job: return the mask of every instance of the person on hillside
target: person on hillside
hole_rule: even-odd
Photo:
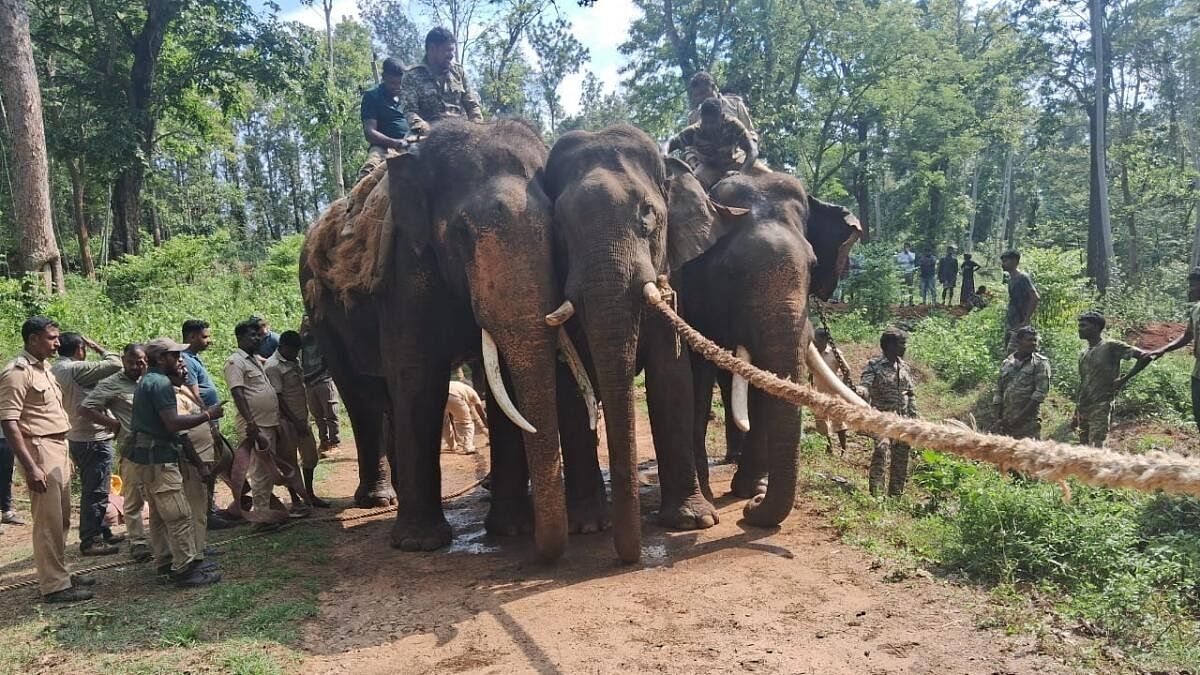
[[[58,382],[71,426],[67,436],[69,451],[80,475],[80,548],[83,555],[91,556],[115,554],[119,550],[116,544],[125,540],[124,536],[113,534],[105,521],[110,493],[114,433],[104,426],[96,424],[86,417],[77,414],[78,406],[99,381],[120,371],[123,365],[120,356],[101,347],[98,343],[78,333],[64,332],[60,335],[59,356],[51,370]],[[85,359],[88,349],[102,356],[100,361],[91,361]]]
[[[966,300],[966,306],[970,309],[983,309],[990,305],[993,299],[993,295],[989,289],[985,286],[980,286],[977,291],[971,294]]]
[[[447,400],[443,430],[443,447],[449,452],[463,454],[476,454],[474,438],[477,424],[486,431],[486,412],[483,403],[475,389],[460,379],[451,379],[449,386],[449,395]]]
[[[936,277],[938,262],[931,248],[926,248],[916,262],[920,277],[922,305],[937,304]]]
[[[723,113],[739,121],[756,143],[759,139],[752,119],[742,99],[738,96],[730,94],[724,94],[718,91],[714,78],[709,72],[700,71],[693,75],[689,83],[688,91],[691,108],[688,119],[688,125],[699,123],[701,117],[700,106],[706,100],[714,98],[720,102]]]
[[[122,370],[101,380],[84,399],[77,409],[78,414],[85,417],[115,433],[120,472],[123,477],[121,491],[127,531],[130,543],[130,557],[136,562],[148,562],[152,557],[145,529],[142,511],[145,501],[143,486],[134,479],[135,469],[130,458],[132,434],[132,421],[133,401],[137,383],[148,368],[148,360],[142,344],[127,344],[121,354]]]
[[[1038,352],[1039,336],[1034,328],[1026,326],[1016,330],[1016,349],[1000,366],[999,378],[993,402],[995,424],[993,432],[1017,438],[1040,438],[1041,430],[1040,406],[1048,395],[1051,371],[1049,359]]]
[[[298,358],[302,348],[302,340],[300,334],[294,331],[286,331],[281,334],[279,349],[264,365],[268,379],[278,395],[279,408],[282,415],[281,422],[285,427],[284,437],[291,447],[282,448],[283,454],[302,469],[305,490],[304,501],[319,508],[329,508],[329,504],[314,494],[314,474],[319,458],[316,442],[308,422],[308,411],[302,367]]]
[[[401,151],[408,147],[407,137],[410,131],[408,122],[401,104],[401,99],[404,67],[399,60],[389,57],[382,62],[382,81],[377,87],[364,91],[361,99],[360,112],[364,136],[369,146],[368,155],[356,178],[360,180],[371,172],[378,164],[386,159],[389,150]]]
[[[26,320],[21,327],[24,348],[21,354],[10,361],[0,374],[0,421],[5,437],[22,469],[29,492],[33,522],[31,532],[39,592],[44,602],[73,602],[91,599],[94,595],[87,587],[96,584],[95,577],[69,574],[65,562],[66,534],[70,520],[70,466],[66,436],[71,424],[62,403],[62,393],[46,362],[58,349],[60,336],[58,324],[50,318],[37,316]]]
[[[182,341],[189,346],[182,354],[187,374],[186,385],[205,407],[217,405],[219,398],[215,383],[200,356],[211,345],[211,330],[208,322],[198,319],[188,319],[182,325]],[[206,524],[208,530],[220,530],[232,526],[229,522],[217,514],[214,491],[216,476],[211,474],[207,480],[209,497],[207,509]],[[214,445],[224,443],[218,422],[214,421],[209,426]]]
[[[870,360],[861,374],[861,388],[868,403],[877,409],[908,417],[916,417],[915,382],[909,365],[903,359],[906,352],[907,334],[899,329],[889,328],[883,332],[880,338],[881,355]],[[907,478],[911,448],[905,443],[884,438],[876,438],[869,471],[869,488],[872,495],[878,495],[883,491],[885,468],[888,474],[887,492],[889,496],[898,496],[903,493]],[[890,464],[887,458],[890,448]]]
[[[954,293],[957,282],[958,272],[958,264],[955,255],[955,250],[954,246],[947,246],[945,256],[939,259],[937,266],[937,277],[942,287],[941,298],[941,303],[948,306],[954,303]]]
[[[272,330],[267,320],[260,315],[255,314],[250,316],[249,320],[254,323],[257,329],[259,337],[259,345],[255,354],[265,361],[277,350],[279,342],[279,334]]]
[[[320,444],[318,449],[320,453],[327,453],[337,449],[340,444],[337,391],[330,373],[326,367],[315,336],[312,332],[310,318],[305,314],[300,325],[301,347],[300,359],[303,372],[307,404],[316,424]]]
[[[960,305],[967,307],[972,306],[971,301],[972,297],[976,294],[974,273],[982,267],[972,259],[972,254],[964,252],[961,267],[962,283],[960,295]],[[980,287],[981,292],[984,287]]]
[[[1010,250],[1000,256],[1002,269],[1009,274],[1008,287],[1008,302],[1005,321],[1004,343],[1009,354],[1016,348],[1013,338],[1017,329],[1031,324],[1040,300],[1040,296],[1029,275],[1018,268],[1021,256],[1018,251]]]
[[[895,257],[895,261],[900,274],[902,282],[905,286],[907,290],[909,307],[914,304],[913,276],[916,270],[916,253],[912,251],[910,243],[906,241],[903,244],[902,249]]]
[[[700,121],[687,127],[671,138],[668,144],[668,153],[674,153],[692,167],[698,180],[707,188],[732,171],[747,173],[758,161],[758,146],[744,126],[735,118],[724,113],[719,99],[711,98],[700,104]]]
[[[455,60],[457,45],[456,37],[448,29],[438,26],[429,31],[425,39],[425,54],[422,62],[409,69],[403,77],[399,104],[411,132],[422,136],[427,134],[432,123],[447,117],[464,117],[473,122],[483,121],[482,109],[475,93],[469,85],[463,68]]]
[[[183,433],[196,427],[203,427],[224,414],[221,404],[205,408],[200,414],[180,415],[176,388],[185,386],[186,370],[180,354],[188,347],[164,336],[147,342],[145,348],[149,369],[140,379],[135,390],[131,420],[133,437],[130,457],[134,470],[131,478],[141,483],[144,497],[150,506],[150,539],[154,546],[157,573],[168,576],[180,587],[192,587],[213,584],[222,579],[215,563],[205,561],[203,548],[197,548],[193,514],[185,490],[185,473],[203,465],[191,444],[184,441]]]
[[[1078,336],[1089,344],[1081,353],[1078,364],[1080,379],[1076,409],[1071,421],[1071,426],[1078,429],[1080,442],[1097,447],[1103,447],[1109,430],[1113,402],[1118,391],[1151,361],[1144,352],[1121,341],[1104,338],[1102,334],[1106,324],[1105,317],[1098,312],[1090,311],[1078,316]],[[1123,377],[1120,372],[1122,360],[1137,359],[1137,363]]]
[[[1187,299],[1192,305],[1189,310],[1184,333],[1174,340],[1157,349],[1146,352],[1145,356],[1149,361],[1157,360],[1167,353],[1181,348],[1189,344],[1193,344],[1192,355],[1195,360],[1191,376],[1191,396],[1194,422],[1200,429],[1200,339],[1196,339],[1197,331],[1200,331],[1200,267],[1194,267],[1187,276],[1188,286]]]
[[[813,335],[813,344],[824,362],[844,381],[852,386],[853,380],[848,363],[841,351],[834,346],[828,329],[821,327],[815,329]],[[814,421],[817,432],[826,438],[829,444],[829,453],[833,452],[833,435],[836,434],[841,451],[844,456],[847,449],[847,426],[840,420],[828,420],[816,416]],[[818,390],[832,396],[836,394],[820,381],[811,377]]]

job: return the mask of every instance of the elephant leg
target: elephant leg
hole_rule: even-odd
[[[345,386],[341,382],[337,383],[354,432],[359,470],[359,483],[354,496],[354,504],[364,509],[396,505],[396,496],[385,459],[391,461],[390,434],[386,433],[384,423],[387,392],[385,383],[381,379],[362,377]]]
[[[568,525],[570,533],[593,533],[607,529],[611,524],[606,490],[598,459],[598,439],[596,431],[590,428],[586,406],[573,376],[566,364],[560,363],[556,369],[560,442],[563,451]]]
[[[732,384],[732,376],[728,371],[720,370],[717,374],[717,380],[720,387],[724,412],[726,447],[725,464],[739,462],[746,435],[736,424],[732,416],[731,394]]]
[[[660,525],[677,529],[701,529],[711,527],[719,521],[716,510],[701,492],[693,450],[693,402],[687,399],[693,388],[690,355],[684,344],[676,355],[674,333],[663,317],[649,313],[643,321],[642,345],[646,374],[647,399],[653,440],[658,461],[661,502],[658,518]]]
[[[731,491],[738,498],[751,498],[767,491],[768,469],[768,426],[760,422],[753,412],[760,408],[759,403],[765,395],[752,387],[749,392],[749,405],[751,413],[751,429],[744,433],[738,467],[731,483]]]
[[[750,397],[752,424],[750,435],[756,435],[756,429],[763,430],[757,436],[752,452],[757,456],[759,444],[765,451],[765,456],[755,459],[766,463],[758,465],[768,467],[770,481],[764,494],[754,495],[743,511],[746,522],[755,526],[770,527],[777,525],[785,519],[792,509],[795,501],[798,470],[801,421],[800,411],[792,404],[755,390]],[[762,367],[776,372],[793,374],[799,371],[795,363],[766,361]]]
[[[440,443],[443,416],[448,395],[449,365],[445,364],[440,367],[401,370],[393,379],[391,388],[394,414],[390,417],[395,450],[395,480],[399,505],[391,533],[391,545],[405,551],[432,551],[447,545],[452,541],[452,530],[444,515],[441,502]]]
[[[522,433],[501,410],[489,392],[486,403],[488,415],[491,450],[491,498],[489,511],[485,520],[485,528],[488,533],[498,536],[514,536],[533,533],[534,524],[533,504],[529,492],[529,474]],[[508,390],[514,391],[508,376],[507,369],[503,368]]]
[[[710,487],[707,445],[707,431],[712,404],[714,380],[716,375],[715,368],[700,356],[692,353],[691,358],[694,402],[693,413],[693,457],[702,494],[711,502],[714,498]]]

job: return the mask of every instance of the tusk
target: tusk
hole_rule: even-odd
[[[651,281],[646,283],[643,287],[643,295],[647,302],[653,305],[655,305],[662,301],[662,296],[660,290],[655,282]]]
[[[529,433],[537,433],[536,429],[526,420],[516,408],[506,391],[501,373],[498,349],[495,342],[487,330],[482,329],[482,353],[487,381],[491,394],[502,411],[516,426]]]
[[[750,431],[750,423],[748,411],[748,383],[746,379],[734,373],[732,381],[731,396],[731,412],[736,425],[741,431],[746,432]],[[737,358],[751,364],[751,356],[745,347],[739,345],[734,353]]]
[[[849,403],[865,407],[870,407],[863,399],[835,375],[816,349],[810,342],[806,351],[806,362],[813,374],[814,380],[819,381],[824,387]]]
[[[594,388],[588,376],[582,360],[565,329],[559,328],[559,347],[566,359],[568,366],[576,380],[587,409],[590,429],[594,431],[597,426],[598,412]],[[563,304],[569,305],[569,301]]]
[[[565,300],[560,306],[550,314],[546,315],[545,320],[548,325],[553,326],[560,326],[572,317],[575,312],[575,308],[570,300]]]

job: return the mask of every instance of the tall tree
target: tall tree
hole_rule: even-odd
[[[30,26],[24,0],[0,0],[0,77],[11,136],[15,170],[14,192],[16,217],[21,226],[22,267],[25,271],[42,273],[47,288],[65,292],[65,284],[62,262],[52,224],[49,185],[49,170],[40,89],[37,78],[30,34]]]
[[[417,26],[405,9],[408,3],[397,0],[358,0],[359,13],[370,27],[374,42],[380,48],[383,55],[397,58],[407,65],[419,63],[423,56],[423,37],[419,33]]]
[[[327,105],[331,105],[334,94],[334,88],[335,66],[333,48],[333,30],[331,18],[333,7],[333,0],[321,0],[325,24],[327,68],[326,77]],[[343,154],[341,128],[337,125],[332,125],[332,137],[334,161],[333,171],[334,175],[334,182],[340,197],[345,197],[345,177],[343,165]],[[311,6],[315,5],[315,0],[301,0],[306,5]]]
[[[549,133],[554,134],[564,113],[559,90],[565,77],[578,71],[589,58],[589,50],[582,45],[570,31],[570,23],[560,17],[552,21],[542,21],[535,25],[530,32],[529,41],[538,58],[537,81],[547,117]]]

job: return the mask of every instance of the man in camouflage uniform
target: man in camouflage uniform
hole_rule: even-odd
[[[732,94],[723,94],[718,91],[714,78],[707,72],[701,71],[694,74],[689,83],[689,98],[692,109],[687,120],[689,125],[698,123],[700,119],[700,106],[706,99],[715,98],[720,102],[723,113],[738,120],[746,129],[752,140],[758,142],[758,134],[747,108],[740,97]]]
[[[1015,335],[1016,349],[1001,365],[997,389],[993,399],[995,418],[995,432],[1017,438],[1040,438],[1041,428],[1040,407],[1049,392],[1050,370],[1049,359],[1038,352],[1038,333],[1031,326],[1018,328]]]
[[[897,329],[889,328],[880,337],[881,356],[870,359],[861,376],[861,386],[867,400],[874,408],[908,417],[917,417],[917,410],[915,404],[915,384],[910,367],[903,359],[906,350],[907,334]],[[907,444],[883,438],[876,438],[869,471],[869,487],[872,495],[878,495],[883,489],[885,468],[889,448],[891,455],[889,470],[888,496],[898,496],[904,492],[911,449]]]
[[[1192,304],[1188,311],[1185,331],[1178,337],[1167,344],[1146,354],[1146,359],[1155,360],[1170,352],[1191,344],[1194,363],[1190,381],[1191,396],[1194,422],[1200,429],[1200,339],[1196,339],[1200,331],[1200,267],[1193,267],[1187,278],[1188,284],[1187,301]]]
[[[400,93],[400,103],[410,130],[421,137],[428,133],[430,124],[446,117],[465,116],[468,120],[477,122],[483,119],[481,107],[475,94],[469,85],[463,68],[454,61],[457,43],[454,34],[442,27],[436,27],[427,34],[425,41],[425,54],[423,62],[408,70],[404,75]]]
[[[758,156],[758,147],[745,127],[736,119],[722,112],[721,105],[717,99],[711,98],[702,103],[700,121],[687,127],[671,139],[668,145],[668,153],[681,154],[683,160],[691,166],[700,182],[707,188],[719,180],[729,171],[748,172],[756,163]]]
[[[1144,352],[1120,341],[1102,338],[1102,333],[1106,324],[1104,316],[1098,312],[1088,311],[1078,317],[1078,336],[1088,344],[1079,357],[1080,382],[1076,410],[1072,419],[1072,428],[1078,428],[1080,442],[1097,447],[1103,447],[1110,425],[1112,404],[1118,391],[1151,361]],[[1138,359],[1138,363],[1124,376],[1120,375],[1121,361],[1132,358]]]

